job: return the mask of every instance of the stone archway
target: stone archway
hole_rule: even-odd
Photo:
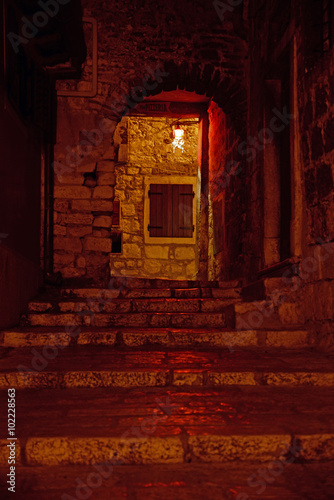
[[[230,115],[236,130],[245,128],[246,104],[246,94],[241,82],[211,65],[206,64],[202,68],[200,65],[184,64],[178,65],[173,62],[168,62],[158,67],[155,72],[149,72],[143,76],[142,81],[138,79],[133,82],[131,91],[123,103],[114,108],[117,112],[117,121],[119,122],[122,116],[129,114],[139,104],[150,98],[161,95],[168,99],[168,94],[177,91],[186,93],[190,92],[207,97],[208,101],[213,100],[225,113]],[[199,267],[197,278],[208,279],[208,238],[209,212],[208,131],[208,118],[206,112],[201,115],[202,150],[201,163],[200,229],[201,237],[199,241]]]

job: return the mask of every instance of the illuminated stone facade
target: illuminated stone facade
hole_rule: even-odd
[[[122,233],[122,254],[111,254],[111,274],[144,277],[158,277],[174,279],[191,279],[196,277],[197,263],[197,215],[197,184],[198,168],[197,159],[198,125],[195,119],[192,124],[182,126],[185,131],[183,148],[173,147],[172,126],[175,120],[171,118],[146,118],[132,117],[123,119],[115,132],[115,141],[120,140],[119,149],[125,162],[116,164],[116,173],[115,199],[120,201],[121,211],[120,229]],[[192,184],[196,195],[194,199],[194,220],[195,230],[192,238],[156,238],[150,237],[148,229],[150,210],[148,192],[150,184]]]

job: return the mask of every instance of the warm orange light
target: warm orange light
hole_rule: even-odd
[[[179,127],[181,126],[177,125],[174,129],[173,132],[174,138],[179,140],[182,139],[182,138],[184,134],[184,130]]]

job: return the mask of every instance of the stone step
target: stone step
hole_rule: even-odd
[[[123,345],[131,347],[150,346],[179,347],[218,347],[228,349],[232,352],[240,347],[247,348],[257,347],[270,348],[299,348],[315,345],[315,336],[312,332],[305,329],[285,330],[249,330],[239,331],[224,329],[185,329],[163,328],[158,329],[136,328],[100,328],[78,327],[70,336],[71,330],[64,331],[64,328],[54,327],[31,327],[29,328],[16,328],[0,332],[0,345],[7,347],[20,347],[56,345],[89,345]]]
[[[192,280],[178,280],[141,278],[119,276],[115,276],[110,278],[108,285],[108,288],[137,289],[152,289],[171,288],[169,289],[182,288],[186,289],[195,288],[237,288],[241,286],[241,280],[222,280],[218,281]],[[66,290],[75,291],[76,289],[80,289],[80,286],[67,286],[57,290]],[[57,291],[56,287],[47,286],[46,289],[49,292]],[[94,287],[90,287],[89,289],[94,289]]]
[[[261,492],[260,500],[304,500],[308,499],[327,500],[331,498],[334,488],[334,462],[328,462],[299,464],[297,457],[291,465],[282,461],[225,463],[198,463],[151,465],[149,467],[142,465],[114,466],[110,463],[102,467],[89,465],[73,466],[50,466],[46,468],[42,466],[19,466],[16,479],[17,485],[16,497],[20,493],[25,500],[73,500],[87,496],[93,500],[127,499],[146,500],[221,500],[225,499],[250,500],[257,492]],[[5,478],[8,471],[4,466],[0,471],[1,476]],[[7,492],[4,486],[1,490],[4,499]],[[237,496],[232,497],[230,492],[236,492]]]
[[[183,389],[148,388],[120,390],[94,389],[40,390],[20,391],[17,395],[17,440],[16,445],[17,463],[26,466],[40,466],[91,465],[106,462],[121,466],[141,464],[235,463],[281,461],[283,469],[290,463],[326,462],[334,459],[334,435],[333,430],[334,388],[317,388],[309,387],[307,392],[302,388],[248,387],[229,387],[200,390],[193,388]],[[0,441],[3,451],[0,455],[1,465],[7,464],[6,439]],[[0,397],[3,408],[6,404],[8,393],[1,391]],[[6,419],[4,414],[1,418],[1,424],[5,427]]]
[[[76,298],[89,300],[98,299],[135,298],[216,298],[239,299],[241,294],[241,288],[232,287],[214,287],[170,288],[126,288],[119,286],[108,289],[98,288],[66,288],[49,290],[42,295],[43,300],[60,300],[65,298],[70,299]]]
[[[263,348],[235,351],[211,349],[204,349],[196,351],[187,349],[132,349],[126,346],[117,348],[103,345],[79,345],[73,346],[59,345],[36,348],[1,349],[1,357],[0,388],[41,388],[56,387],[63,388],[76,387],[191,386],[205,387],[237,385],[269,386],[334,386],[334,354],[328,355],[310,349],[288,350],[272,348],[266,352]]]
[[[108,327],[112,326],[121,327],[165,327],[188,328],[234,328],[234,311],[233,306],[226,306],[223,311],[219,313],[201,312],[188,313],[178,312],[171,313],[147,312],[128,313],[124,312],[116,313],[95,313],[90,310],[74,313],[60,313],[56,314],[48,313],[32,313],[22,316],[21,321],[21,326],[61,326],[82,325],[100,327]]]
[[[81,311],[102,312],[116,312],[120,313],[141,312],[185,312],[189,313],[196,312],[221,312],[225,307],[235,303],[234,299],[208,299],[185,298],[181,299],[177,298],[170,299],[160,298],[134,298],[130,299],[121,299],[91,300],[83,301],[79,299],[73,300],[47,302],[38,300],[29,303],[29,311],[36,313],[77,313]]]
[[[235,311],[236,325],[237,329],[268,328],[282,328],[297,326],[301,327],[305,322],[305,318],[302,312],[300,304],[289,302],[284,302],[276,306],[272,301],[262,300],[264,301],[243,302],[239,301],[235,301],[234,307]]]

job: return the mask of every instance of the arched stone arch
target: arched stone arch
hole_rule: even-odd
[[[222,109],[225,114],[230,114],[237,131],[241,131],[245,123],[247,111],[247,97],[246,90],[240,78],[229,74],[228,70],[224,70],[211,64],[190,63],[184,62],[179,65],[172,61],[162,62],[158,65],[161,76],[156,80],[151,76],[144,74],[131,82],[128,99],[128,103],[131,102],[134,106],[143,101],[145,97],[159,95],[162,91],[167,92],[179,89],[205,96],[212,100]],[[119,121],[129,108],[128,104],[124,102],[123,109],[119,108],[118,114]]]

